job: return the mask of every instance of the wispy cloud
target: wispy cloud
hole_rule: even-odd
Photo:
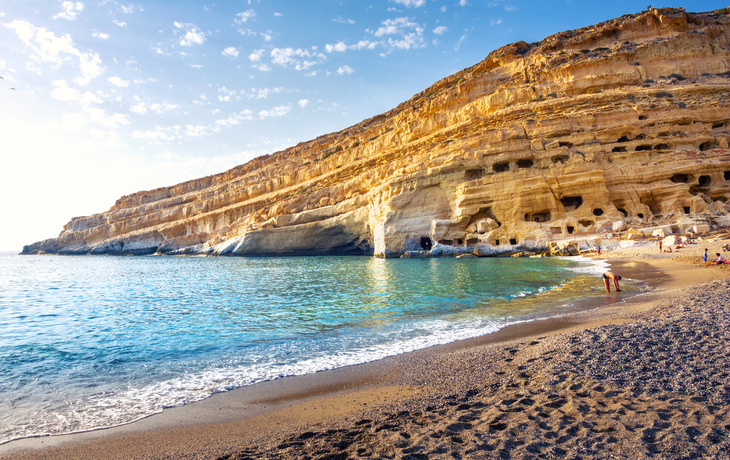
[[[122,21],[120,21],[116,19],[115,18],[112,22],[118,26],[122,27],[126,27],[127,25],[127,23]]]
[[[58,37],[53,33],[42,27],[38,28],[25,21],[14,20],[10,23],[3,23],[6,27],[15,30],[21,40],[32,52],[30,59],[36,64],[45,62],[54,64],[55,69],[59,67],[67,60],[67,55],[78,57],[78,65],[82,75],[74,79],[77,84],[82,85],[88,84],[90,80],[101,75],[105,69],[102,65],[101,59],[97,53],[81,51],[74,46],[74,42],[68,34]]]
[[[439,26],[434,29],[433,28],[433,33],[440,35],[444,34],[449,29],[445,26]]]
[[[249,55],[249,59],[254,62],[259,62],[262,57],[264,53],[264,49],[258,49],[260,50],[256,50]]]
[[[422,6],[425,4],[425,0],[393,0],[396,4],[401,4],[409,8],[413,8],[413,7],[417,8]]]
[[[180,45],[189,47],[195,44],[199,45],[204,43],[206,39],[206,33],[202,32],[195,24],[189,23],[185,23],[173,22],[174,26],[179,29],[183,29],[185,31],[185,35],[181,36],[179,41]]]
[[[310,101],[306,99],[302,99],[298,101],[298,105],[303,108],[304,108],[308,105]]]
[[[258,113],[260,118],[267,118],[280,117],[284,116],[290,112],[292,108],[291,106],[285,106],[281,105],[270,110],[263,110]]]
[[[326,59],[326,55],[314,51],[304,50],[300,48],[295,49],[288,47],[290,48],[276,48],[271,51],[272,62],[283,67],[290,65],[294,65],[297,71],[307,69],[313,65],[320,64]]]
[[[341,41],[333,45],[329,44],[325,45],[325,51],[329,53],[336,52],[344,52],[348,50],[374,49],[379,43],[367,40],[362,40],[355,44],[351,45],[347,45]]]
[[[92,36],[96,38],[100,38],[105,40],[110,38],[110,34],[100,33],[95,30],[94,30],[92,34]]]
[[[339,67],[337,71],[338,75],[340,75],[351,74],[355,72],[355,70],[346,65]]]
[[[127,81],[115,76],[107,79],[107,81],[114,85],[118,87],[128,87],[131,81]]]
[[[58,19],[75,20],[78,15],[84,8],[84,4],[81,2],[63,1],[61,4],[62,11],[53,16],[53,19]]]
[[[355,21],[351,19],[347,18],[348,19],[343,18],[339,15],[332,19],[334,22],[346,24],[355,24]]]
[[[250,19],[256,17],[256,12],[252,9],[248,9],[247,11],[236,14],[236,19],[235,17],[234,22],[238,24],[245,23]]]
[[[234,47],[226,47],[221,53],[222,55],[230,57],[234,57],[234,58],[239,56],[239,51]]]
[[[426,47],[426,43],[423,36],[424,28],[412,21],[407,17],[401,17],[394,19],[389,19],[381,22],[383,25],[375,31],[366,30],[375,36],[381,38],[389,35],[387,42],[383,41],[383,46],[389,47],[391,51],[395,49],[401,49],[406,50]],[[399,34],[400,38],[394,38],[389,36]]]

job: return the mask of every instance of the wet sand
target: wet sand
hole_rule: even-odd
[[[730,354],[730,266],[702,267],[697,261],[703,249],[729,240],[695,245],[667,258],[652,247],[612,251],[601,255],[609,260],[612,270],[626,278],[643,279],[655,288],[652,292],[632,297],[615,293],[604,297],[611,305],[561,318],[514,325],[492,334],[356,366],[265,383],[219,395],[121,427],[81,434],[27,439],[0,446],[0,459],[105,459],[392,458],[730,458],[730,376],[727,371]]]

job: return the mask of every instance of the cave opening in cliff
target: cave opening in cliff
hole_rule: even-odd
[[[640,120],[646,120],[648,117],[645,115],[641,115],[637,118]]]
[[[574,145],[570,142],[564,141],[559,141],[558,143],[559,147],[563,147],[572,148],[573,146]]]
[[[716,122],[712,124],[712,129],[718,129],[723,127],[726,125],[722,122]]]
[[[489,218],[495,221],[499,229],[502,225],[500,221],[496,217],[492,211],[491,207],[484,207],[480,208],[478,212],[472,216],[467,225],[467,227],[473,223],[483,219]]]
[[[463,239],[456,239],[456,243],[458,246],[462,246],[463,244]]]
[[[560,199],[565,211],[572,211],[579,208],[583,203],[582,196],[573,196],[569,197],[564,197]]]
[[[573,234],[574,230],[574,227],[572,226],[567,226],[566,229],[568,234]]]
[[[551,220],[551,215],[550,211],[543,211],[537,213],[529,214],[525,214],[525,221],[538,223],[547,222]]]
[[[495,173],[499,173],[509,171],[510,167],[509,166],[509,162],[503,162],[505,163],[501,163],[495,164],[493,165],[493,169]]]
[[[624,142],[628,142],[629,140],[628,136],[622,136],[616,141],[620,143]]]
[[[479,179],[482,177],[482,170],[480,169],[469,169],[471,170],[466,170],[465,174],[465,178],[467,181],[471,181]]]
[[[690,207],[688,206],[684,206],[683,209],[684,213],[686,214],[690,214]]]
[[[522,169],[526,169],[532,167],[534,163],[531,159],[522,159],[517,161],[517,164],[518,168]]]
[[[500,241],[501,240],[497,239],[495,241],[495,246],[499,246],[500,245]]]
[[[569,159],[569,156],[565,155],[561,155],[563,156],[557,156],[552,159],[553,164],[557,165],[566,163]]]
[[[612,153],[622,153],[627,152],[627,151],[626,147],[621,146],[619,147],[613,147],[612,149]]]
[[[420,245],[423,249],[429,251],[432,247],[432,241],[430,237],[421,237],[420,244]]]
[[[628,212],[623,208],[617,208],[617,209],[623,216],[624,217],[628,217]]]
[[[648,151],[652,150],[652,145],[648,145],[642,144],[644,145],[639,145],[635,147],[635,151]]]
[[[700,152],[701,151],[705,151],[713,149],[718,148],[718,147],[717,143],[713,142],[705,142],[699,145]]]
[[[730,181],[730,171],[724,171],[724,178],[726,181]]]
[[[638,217],[641,219],[645,218],[644,217],[644,214],[642,213],[638,213],[637,216]]]
[[[664,144],[658,144],[653,148],[656,150],[669,150],[669,144],[666,144],[662,143]]]
[[[438,243],[444,245],[453,246],[453,240],[441,239],[443,240],[438,240]]]
[[[593,210],[593,215],[596,216],[600,216],[604,214],[604,212],[601,208],[597,208]]]
[[[689,182],[689,178],[687,174],[675,174],[669,179],[674,183],[687,183]]]
[[[513,238],[512,238],[508,241],[510,241],[510,245],[516,245],[517,243],[517,239]]]
[[[703,175],[699,177],[698,183],[698,187],[705,188],[710,186],[711,184],[711,180],[710,176],[704,175]]]
[[[580,220],[579,223],[582,227],[586,228],[589,227],[594,224],[594,222],[590,220]]]

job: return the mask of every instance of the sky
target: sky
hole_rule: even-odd
[[[58,236],[70,218],[107,211],[119,197],[224,171],[250,160],[347,127],[392,108],[446,76],[477,63],[496,48],[517,41],[534,42],[561,31],[589,25],[646,9],[646,1],[614,0],[610,2],[509,0],[384,0],[362,1],[304,0],[243,0],[210,2],[187,0],[3,0],[0,4],[0,118],[0,251],[20,251],[23,245]],[[688,11],[707,11],[728,6],[726,1],[687,1],[682,4]]]

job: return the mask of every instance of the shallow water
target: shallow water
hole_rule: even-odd
[[[262,381],[366,362],[396,354],[493,332],[508,324],[571,312],[581,299],[603,297],[602,265],[588,260],[503,258],[380,259],[365,257],[205,258],[82,256],[21,256],[0,252],[0,442],[33,435],[65,433],[123,424],[173,406],[194,402],[216,393]],[[625,282],[622,288],[627,292],[641,290],[640,283]]]

